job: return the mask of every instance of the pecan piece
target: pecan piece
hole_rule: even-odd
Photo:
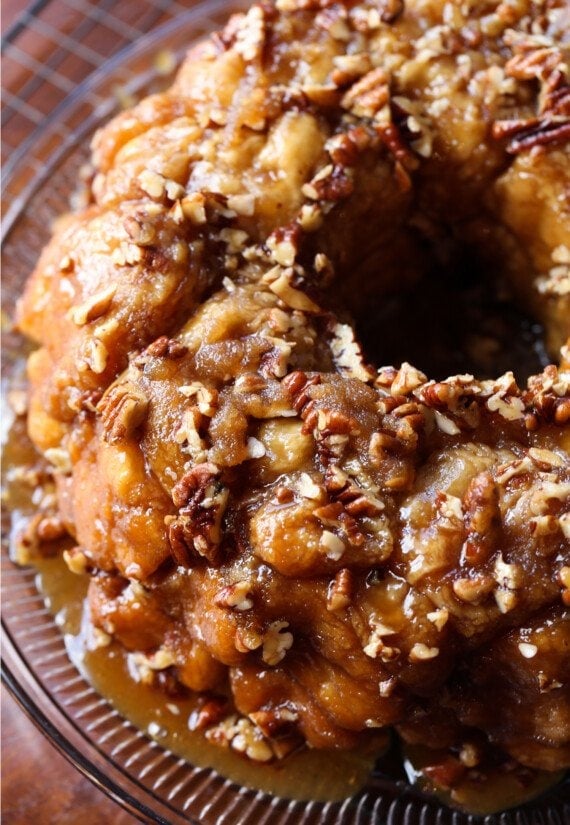
[[[144,354],[154,357],[177,359],[185,355],[187,351],[187,347],[181,344],[177,341],[166,336],[161,336],[147,347]]]
[[[188,728],[193,731],[200,730],[204,730],[209,727],[218,724],[223,719],[227,712],[228,704],[228,700],[224,697],[215,697],[206,698],[200,706],[194,709],[191,713],[188,720]]]
[[[379,136],[384,144],[401,166],[404,171],[415,170],[419,164],[418,158],[408,146],[403,137],[400,129],[395,123],[391,123],[384,125],[380,125],[376,127]]]
[[[317,409],[316,405],[311,405],[311,410],[307,406],[302,416],[305,421],[302,432],[306,434],[310,433],[316,430],[319,438],[326,438],[333,435],[357,435],[359,432],[359,426],[357,420],[340,411],[323,409]]]
[[[298,719],[298,714],[286,707],[276,707],[278,708],[267,709],[256,711],[249,714],[249,718],[261,731],[265,737],[270,738],[278,734],[282,734],[284,729],[290,729]]]
[[[341,503],[348,514],[353,517],[363,516],[374,517],[384,510],[384,505],[372,492],[361,487],[352,479],[347,476],[335,466],[331,464],[325,472],[325,486],[332,499]]]
[[[538,99],[539,103],[536,115],[525,118],[498,121],[493,124],[492,134],[495,139],[509,139],[506,149],[509,153],[514,154],[551,143],[560,143],[570,138],[570,86],[566,79],[563,54],[558,48],[535,48],[524,43],[518,46],[518,52],[505,66],[506,74],[518,80],[526,81],[538,80],[541,85],[541,89]]]
[[[326,527],[333,528],[340,528],[345,533],[349,543],[353,546],[360,546],[364,543],[365,539],[364,535],[360,532],[356,519],[348,513],[344,506],[341,502],[332,502],[314,510],[314,516]]]
[[[144,421],[148,410],[148,400],[144,393],[133,384],[127,383],[113,386],[102,398],[95,409],[101,416],[104,440],[111,444],[129,438],[133,433]]]
[[[177,516],[167,516],[165,522],[168,528],[168,537],[173,557],[179,566],[190,567],[201,556],[211,564],[217,564],[222,534],[221,524],[230,491],[219,482],[220,470],[215,464],[205,463],[196,466],[182,477],[172,490],[172,500],[179,511]]]
[[[367,117],[371,118],[388,102],[390,95],[387,75],[383,68],[374,68],[366,74],[346,92],[341,102],[342,107],[358,117]]]
[[[352,179],[349,174],[349,170],[342,166],[337,166],[330,165],[325,167],[308,183],[302,187],[303,194],[310,199],[316,201],[339,201],[351,195],[354,189],[354,184]]]
[[[332,612],[344,609],[349,606],[352,600],[353,583],[351,571],[347,568],[341,568],[329,585],[327,595],[327,610]]]
[[[286,390],[292,399],[292,405],[296,412],[303,416],[303,412],[311,400],[310,387],[321,383],[321,379],[318,374],[310,377],[305,373],[301,371],[294,371],[284,378],[283,383]]]
[[[500,518],[498,490],[490,472],[483,472],[472,479],[462,503],[467,533],[467,537],[463,547],[463,555],[467,564],[479,564],[485,561],[490,555],[496,542]]]

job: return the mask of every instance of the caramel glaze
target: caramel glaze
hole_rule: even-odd
[[[211,767],[234,782],[286,798],[329,801],[340,800],[352,795],[364,786],[376,761],[388,747],[388,734],[382,730],[371,735],[367,746],[358,752],[316,751],[300,747],[284,761],[261,766],[232,749],[209,743],[202,731],[192,729],[205,704],[204,697],[180,686],[146,683],[138,678],[129,663],[124,647],[96,633],[90,620],[87,596],[89,577],[72,573],[63,560],[62,553],[74,545],[68,536],[38,543],[29,527],[39,514],[45,519],[53,517],[49,476],[44,473],[45,466],[27,437],[24,419],[18,418],[14,422],[3,450],[2,480],[3,502],[11,517],[11,526],[7,541],[13,561],[20,565],[32,565],[38,572],[37,585],[63,635],[69,656],[86,680],[123,715],[148,736],[197,767]],[[222,683],[217,698],[229,698]]]
[[[93,624],[125,645],[138,678],[213,692],[229,682],[239,720],[212,702],[200,719],[208,738],[262,761],[282,757],[302,738],[314,747],[359,748],[373,729],[394,723],[406,742],[447,749],[457,773],[480,769],[491,752],[534,769],[558,770],[570,764],[569,637],[570,364],[568,85],[565,0],[449,4],[438,0],[382,1],[278,0],[257,5],[189,54],[171,88],[115,118],[93,138],[91,201],[83,211],[62,218],[24,291],[18,313],[19,326],[41,346],[29,359],[31,438],[54,468],[60,516],[36,526],[43,535],[67,527],[78,543],[64,556],[72,571],[91,573],[88,597]],[[536,370],[521,387],[509,370],[498,378],[488,351],[489,380],[463,373],[435,381],[407,362],[377,370],[369,366],[346,312],[365,319],[373,301],[431,280],[439,266],[452,266],[458,250],[477,250],[478,272],[500,273],[522,305],[542,323],[552,364]],[[444,316],[456,313],[451,291],[443,289]]]
[[[15,421],[3,451],[3,501],[12,515],[9,543],[13,560],[18,564],[32,564],[38,572],[37,585],[62,633],[70,658],[88,682],[125,717],[148,736],[195,766],[210,767],[238,784],[285,798],[327,801],[340,801],[365,789],[372,771],[385,778],[400,782],[402,757],[395,743],[388,752],[389,740],[387,731],[378,731],[371,736],[366,747],[351,751],[312,750],[300,747],[283,760],[261,766],[232,750],[208,742],[203,732],[192,729],[207,703],[201,695],[178,687],[170,692],[163,685],[141,682],[130,668],[125,648],[94,633],[87,600],[88,576],[74,575],[63,561],[62,553],[73,545],[68,536],[33,546],[21,542],[28,535],[27,524],[40,512],[49,517],[49,505],[31,480],[30,474],[42,476],[44,492],[49,483],[40,470],[42,464],[26,434],[22,418]],[[409,780],[423,790],[435,792],[446,802],[475,813],[484,814],[521,804],[556,783],[561,776],[539,771],[522,771],[514,765],[490,771],[484,778],[456,780],[453,789],[446,790],[441,787],[453,774],[447,752],[438,753],[418,746],[405,747],[403,760]]]

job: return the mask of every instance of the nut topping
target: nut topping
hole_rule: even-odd
[[[196,466],[182,477],[172,490],[173,503],[178,509],[178,516],[169,516],[166,520],[171,551],[176,562],[182,566],[191,567],[197,557],[203,557],[211,564],[216,563],[221,539],[221,524],[229,496],[229,490],[219,482],[220,471],[217,466],[210,463],[204,463]]]
[[[134,384],[116,384],[103,396],[96,409],[101,416],[103,428],[103,438],[109,443],[115,443],[130,438],[136,429],[144,422],[148,408],[148,399]]]

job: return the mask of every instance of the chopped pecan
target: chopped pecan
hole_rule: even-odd
[[[344,108],[358,117],[365,117],[372,118],[382,107],[388,103],[390,96],[387,73],[380,67],[371,70],[348,90],[343,97],[341,103]]]
[[[289,623],[284,621],[273,621],[268,627],[263,635],[262,652],[262,658],[265,663],[274,666],[280,662],[284,657],[293,644],[294,639],[292,633],[285,629],[289,627]]]
[[[273,11],[268,4],[259,4],[251,7],[237,28],[233,40],[233,47],[243,58],[246,62],[250,62],[261,57],[263,52],[268,32],[267,33],[268,15]]]
[[[79,373],[90,371],[100,376],[106,369],[108,364],[109,352],[105,344],[97,336],[93,336],[85,339],[79,349],[79,356],[76,361],[76,367]]]
[[[311,181],[302,187],[302,191],[305,196],[315,201],[339,201],[351,195],[354,189],[354,183],[348,171],[345,167],[337,165],[330,165],[321,170]]]
[[[172,493],[173,503],[179,508],[186,506],[199,494],[204,491],[207,484],[213,479],[218,478],[220,472],[217,466],[209,463],[205,463],[196,466],[182,477],[173,488]]]
[[[178,516],[169,516],[166,520],[169,541],[173,557],[179,565],[189,567],[199,557],[203,557],[211,564],[217,564],[221,539],[221,524],[230,491],[219,482],[220,470],[215,464],[205,463],[196,466],[182,477],[172,490],[172,496],[175,506],[179,508]]]
[[[309,391],[311,387],[321,383],[321,377],[317,374],[310,377],[305,373],[300,371],[296,371],[283,378],[283,384],[290,397],[292,398],[292,406],[301,416],[305,408],[311,400]]]
[[[537,80],[548,81],[554,74],[557,79],[559,74],[563,74],[564,59],[560,50],[552,47],[533,48],[532,44],[527,44],[523,42],[515,47],[517,52],[505,65],[505,73],[518,80]]]
[[[540,117],[495,122],[492,131],[494,139],[512,138],[507,146],[507,151],[511,154],[517,154],[525,150],[551,143],[562,143],[570,138],[570,118],[559,119],[555,113],[549,112]],[[570,103],[570,92],[567,96]]]
[[[343,540],[333,532],[328,530],[324,530],[321,536],[320,542],[320,546],[328,559],[335,561],[339,560],[345,552],[346,546]]]
[[[357,420],[342,412],[335,410],[319,409],[314,403],[310,408],[307,406],[302,416],[305,422],[303,427],[302,432],[306,434],[316,430],[319,438],[325,438],[332,435],[356,435],[359,431],[359,426]]]
[[[297,713],[285,707],[279,707],[269,710],[262,710],[250,713],[249,717],[253,722],[262,732],[267,737],[271,737],[289,727],[297,721],[298,717]]]
[[[409,396],[415,390],[421,386],[426,382],[427,378],[424,374],[407,362],[403,362],[400,368],[394,378],[391,388],[391,394],[394,396]]]
[[[341,166],[353,166],[357,161],[359,156],[371,143],[372,137],[369,131],[363,126],[355,126],[344,132],[335,135],[327,141],[326,147],[334,164]]]
[[[332,502],[314,509],[314,515],[325,527],[340,528],[345,533],[349,543],[353,546],[361,546],[365,541],[364,535],[360,532],[356,519],[348,513],[344,506],[341,502]]]
[[[215,726],[208,729],[205,735],[208,740],[220,746],[229,747],[243,754],[255,762],[267,762],[273,759],[275,755],[270,743],[263,735],[261,731],[249,718],[236,716],[238,714],[233,714],[224,718]]]
[[[39,549],[40,540],[39,529],[45,518],[45,514],[37,513],[35,515],[25,518],[20,519],[16,524],[15,528],[12,532],[10,538],[10,556],[18,565],[25,565],[29,564]]]
[[[188,721],[188,726],[191,731],[202,730],[219,723],[227,713],[228,701],[225,697],[208,697],[200,705],[191,712]]]
[[[155,225],[141,216],[129,215],[124,222],[124,227],[131,240],[138,246],[148,246],[153,244],[157,239],[157,229]]]
[[[253,605],[253,601],[251,597],[251,584],[246,580],[242,580],[226,586],[216,593],[214,597],[214,604],[221,607],[228,608],[232,608],[238,611],[245,611],[250,609]]]
[[[384,504],[374,496],[372,492],[361,487],[353,480],[340,471],[332,464],[325,472],[325,486],[332,499],[342,503],[347,513],[353,517],[362,516],[374,517],[384,510]]]
[[[53,515],[47,515],[43,516],[37,525],[36,529],[37,537],[40,542],[51,542],[62,538],[67,535],[67,530],[60,516],[55,514]]]
[[[344,568],[339,570],[335,577],[329,584],[327,596],[327,610],[332,612],[346,608],[351,603],[352,597],[353,585],[352,574],[348,568]]]
[[[335,86],[344,87],[357,80],[371,70],[372,64],[369,55],[365,52],[360,52],[353,54],[346,54],[337,56],[333,60],[335,68],[332,73],[331,78]]]
[[[550,422],[560,425],[564,425],[570,422],[570,383],[567,377],[553,365],[548,365],[542,373],[529,379],[527,392],[523,395],[523,399],[530,410],[531,421],[527,420],[525,425],[530,429],[535,429],[539,421]]]
[[[369,658],[379,658],[386,663],[397,659],[401,653],[400,649],[392,645],[387,645],[384,641],[384,637],[389,636],[393,636],[396,632],[394,629],[384,624],[375,617],[373,617],[371,623],[371,631],[362,650]]]
[[[374,464],[379,465],[385,458],[387,453],[398,453],[402,451],[402,445],[397,437],[387,432],[372,432],[369,445],[369,455]]]
[[[365,364],[364,357],[360,345],[356,339],[353,328],[349,325],[331,321],[328,325],[328,330],[331,334],[331,341],[330,346],[335,365],[338,371],[351,377],[366,382],[371,381],[374,376],[372,369]]]
[[[88,297],[82,304],[71,309],[70,314],[72,321],[78,326],[83,326],[100,317],[107,313],[112,303],[117,287],[113,284],[95,294]]]
[[[264,352],[260,359],[259,370],[262,378],[269,379],[275,377],[283,377],[287,372],[288,362],[292,352],[292,344],[281,338],[269,337],[265,339],[265,344],[271,348]],[[300,292],[295,290],[290,290],[303,300],[309,300],[307,296]]]
[[[148,410],[148,400],[142,391],[133,384],[129,383],[114,385],[102,398],[95,409],[101,416],[103,431],[103,438],[109,443],[114,443],[129,438],[133,433],[144,421]]]
[[[248,653],[261,647],[264,641],[262,632],[260,628],[255,626],[238,626],[235,633],[235,646],[238,651],[242,653]]]
[[[295,222],[291,222],[285,226],[277,228],[269,237],[266,243],[272,254],[273,260],[282,266],[287,267],[293,265],[300,247],[302,234],[301,226]]]
[[[177,359],[184,356],[187,351],[187,347],[183,345],[179,342],[166,336],[161,336],[147,347],[144,354],[154,357]]]
[[[71,473],[73,467],[69,450],[62,446],[48,448],[44,452],[44,456],[50,465],[51,472],[66,475]]]
[[[408,657],[409,661],[416,663],[430,660],[437,657],[440,651],[438,647],[430,647],[422,643],[415,643],[410,651]]]
[[[498,526],[500,522],[499,499],[497,486],[489,472],[483,472],[473,478],[463,499],[462,505],[465,516],[465,524],[467,532],[467,537],[463,546],[463,557],[468,564],[475,565],[482,563],[489,557],[496,543]]]
[[[482,575],[471,578],[460,578],[455,580],[452,585],[455,595],[461,600],[470,603],[478,603],[487,597],[491,592],[495,586],[495,580],[490,576]]]
[[[493,124],[492,133],[496,139],[508,139],[507,151],[513,154],[551,143],[559,143],[570,139],[570,87],[566,77],[564,57],[561,50],[551,47],[536,48],[533,44],[521,43],[516,48],[518,52],[505,66],[505,73],[509,76],[521,81],[538,80],[542,86],[538,99],[538,110],[535,116],[498,121]]]
[[[266,274],[263,280],[268,283],[270,290],[282,300],[285,305],[293,309],[311,313],[317,313],[319,309],[318,305],[301,289],[295,285],[295,274],[292,267],[282,269],[279,265]]]
[[[64,550],[63,554],[63,558],[69,570],[77,575],[81,575],[92,571],[92,566],[88,557],[81,547],[77,546],[68,550]]]
[[[418,158],[406,143],[403,137],[401,129],[395,123],[380,124],[376,128],[381,140],[394,157],[396,161],[400,163],[405,171],[415,170],[419,164]]]

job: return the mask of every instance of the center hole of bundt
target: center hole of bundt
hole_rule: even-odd
[[[529,375],[541,371],[550,360],[544,346],[543,329],[519,307],[503,277],[489,271],[477,258],[472,249],[459,251],[450,264],[435,263],[418,283],[395,294],[381,296],[369,303],[366,313],[358,313],[356,326],[367,356],[377,366],[408,361],[437,381],[453,374],[472,373],[479,379],[494,377],[509,370],[513,371],[518,382],[524,383]]]

